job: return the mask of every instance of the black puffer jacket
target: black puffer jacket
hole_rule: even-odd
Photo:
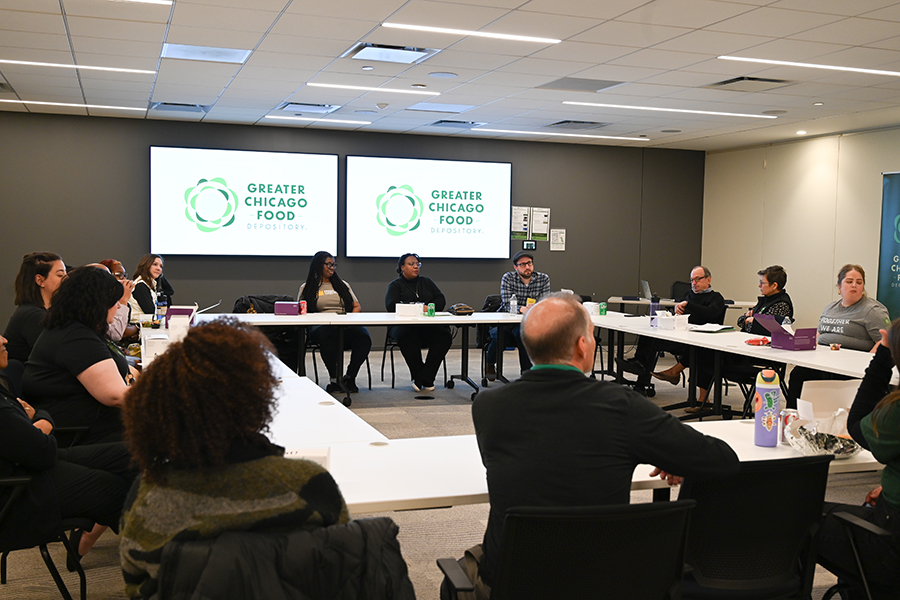
[[[309,531],[271,532],[228,532],[213,540],[168,543],[163,549],[157,600],[316,600],[320,599],[351,600],[414,600],[415,596],[397,538],[398,527],[389,517],[359,520]]]

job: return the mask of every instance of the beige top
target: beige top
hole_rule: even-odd
[[[341,313],[353,311],[353,306],[347,307],[343,307],[340,297],[330,282],[320,283],[317,296],[316,311],[323,313]],[[350,292],[354,302],[359,302],[350,285],[344,282]],[[303,300],[302,295],[305,288],[305,283],[301,285],[298,294],[298,299]]]

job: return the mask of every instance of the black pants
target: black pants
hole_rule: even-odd
[[[397,343],[409,369],[412,380],[419,386],[433,386],[436,375],[452,343],[452,335],[449,327],[441,325],[399,325],[390,328],[389,334]],[[423,363],[421,352],[422,347],[428,349],[426,358]]]
[[[518,349],[520,366],[521,371],[525,371],[531,368],[532,364],[522,341],[520,333],[521,325],[505,325],[504,328],[504,345],[508,345],[511,339]],[[490,327],[490,342],[487,348],[486,362],[492,365],[496,363],[497,356],[498,334],[498,327]]]
[[[659,352],[669,352],[676,357],[677,362],[688,368],[694,366],[697,370],[697,386],[709,390],[713,382],[714,372],[714,351],[699,347],[695,350],[697,365],[692,365],[690,359],[690,347],[684,344],[645,336],[641,336],[639,340],[634,356],[639,359],[648,372],[638,377],[637,382],[645,386],[649,384],[651,379],[650,373],[655,370]]]
[[[57,450],[57,464],[48,471],[59,499],[62,518],[88,518],[117,532],[126,495],[139,471],[132,464],[124,443],[105,443]]]
[[[339,349],[339,339],[338,326],[328,325],[311,327],[308,332],[308,338],[320,346],[321,355],[332,380],[336,380],[341,376],[337,371],[337,364],[340,351],[351,349],[351,357],[346,372],[347,378],[356,378],[361,366],[365,361],[371,347],[371,339],[366,328],[362,326],[350,326],[344,327],[344,349]]]
[[[837,380],[846,381],[854,378],[847,376],[799,366],[792,369],[789,379],[787,402],[787,408],[797,409],[797,401],[801,395],[803,386],[806,381],[823,380]]]
[[[874,508],[826,503],[824,509],[826,516],[822,523],[819,535],[819,563],[839,577],[858,577],[858,571],[846,531],[841,523],[833,516],[833,512],[848,512],[893,532],[891,538],[882,538],[856,528],[853,534],[864,570],[874,598],[895,599],[900,585],[900,511],[890,506],[882,495]],[[854,600],[865,597],[863,592],[855,591],[849,595]]]

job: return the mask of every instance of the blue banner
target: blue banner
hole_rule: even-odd
[[[883,174],[883,189],[881,233],[879,259],[877,299],[884,304],[893,318],[900,316],[900,173]]]

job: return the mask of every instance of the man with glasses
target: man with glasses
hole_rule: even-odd
[[[726,310],[725,301],[722,295],[712,289],[710,272],[705,266],[697,266],[691,272],[691,289],[684,300],[675,305],[675,312],[679,315],[688,314],[690,324],[723,323]],[[689,365],[687,348],[683,344],[647,337],[640,337],[634,357],[619,363],[623,371],[638,375],[635,389],[643,393],[649,385],[660,352],[669,352],[675,355],[678,360],[676,367],[680,367],[678,373]],[[698,400],[701,404],[705,402],[709,381],[705,381],[705,374],[700,372]],[[659,378],[672,382],[668,376]],[[708,362],[698,358],[701,364]],[[677,376],[673,376],[676,383]]]
[[[550,279],[548,275],[535,271],[533,254],[519,250],[512,259],[514,270],[504,274],[500,283],[501,305],[498,312],[510,312],[511,296],[516,296],[518,313],[525,314],[532,305],[550,292]],[[521,339],[519,325],[507,325],[504,330],[504,340],[514,339],[518,349],[520,366],[522,373],[531,368],[532,364]],[[490,342],[487,349],[486,377],[490,380],[495,381],[498,331],[496,326],[490,329]]]

